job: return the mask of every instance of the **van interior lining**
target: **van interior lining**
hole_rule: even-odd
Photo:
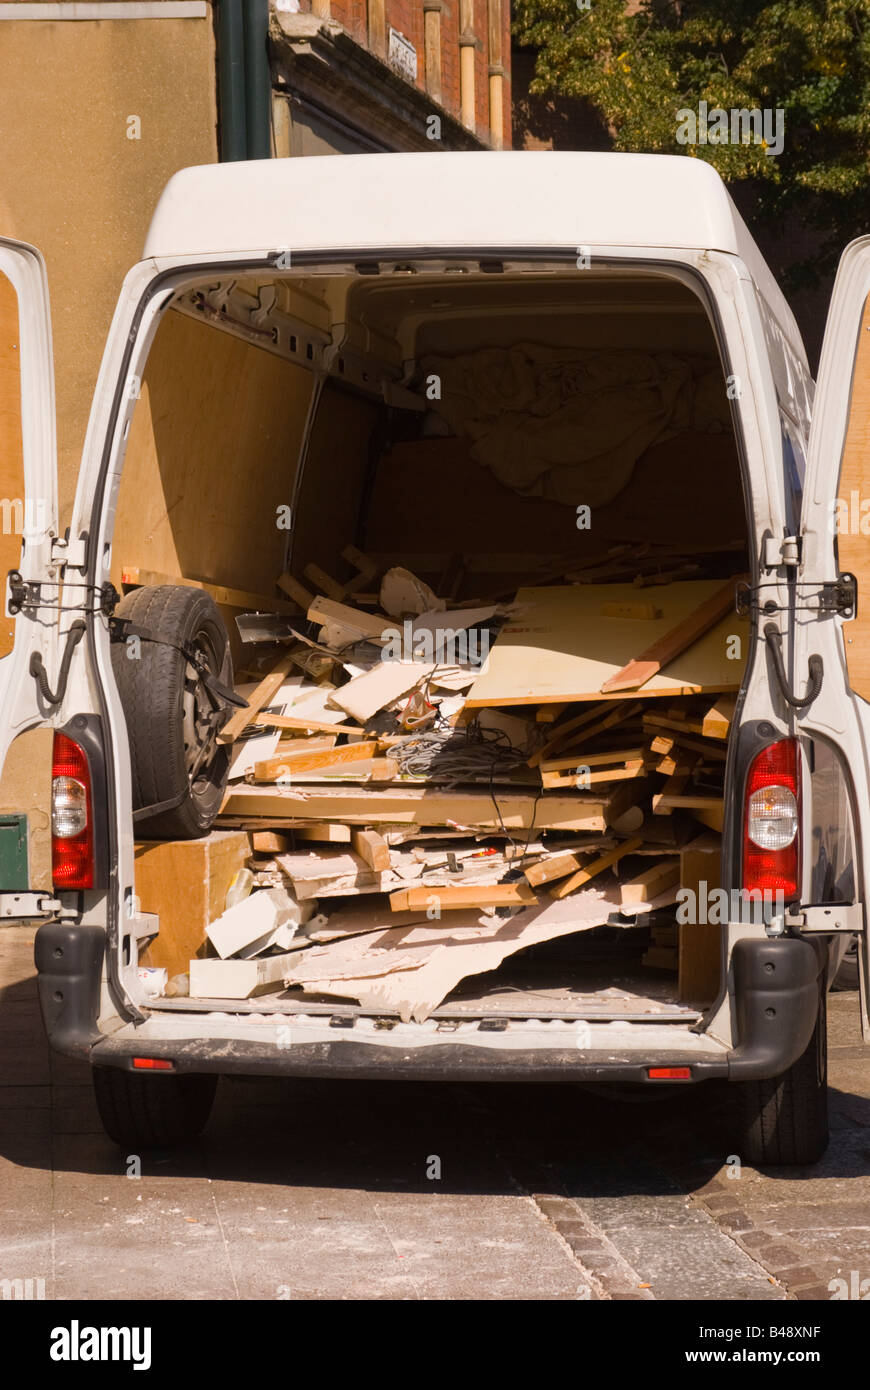
[[[282,573],[311,588],[311,566],[346,590],[346,604],[358,603],[365,587],[346,554],[351,546],[377,565],[407,568],[456,612],[470,603],[510,603],[524,586],[583,583],[584,574],[631,586],[653,609],[670,584],[737,577],[747,566],[745,496],[724,373],[708,312],[685,282],[646,270],[438,274],[408,270],[374,276],[306,275],[205,283],[178,293],[152,346],[128,442],[113,545],[115,584],[199,582],[276,600]],[[535,945],[459,983],[428,1016],[604,1018],[694,1022],[710,995],[678,999],[672,883],[668,903],[577,935]],[[717,834],[716,821],[676,807],[670,815],[645,817],[661,831],[662,854],[678,857],[697,838]],[[355,1003],[291,991],[233,1004],[241,1011],[360,1011]],[[239,681],[257,682],[281,649],[254,652],[238,640],[238,607],[220,601]],[[644,699],[642,712],[692,720],[716,689],[665,701]],[[711,763],[710,788],[721,792],[725,741]],[[203,1000],[163,997],[153,1007],[202,1009]],[[516,712],[537,723],[535,695]],[[636,741],[615,731],[604,750]],[[536,772],[524,767],[518,784],[538,785]],[[663,787],[647,753],[644,774]],[[243,823],[238,816],[219,820],[219,829]]]

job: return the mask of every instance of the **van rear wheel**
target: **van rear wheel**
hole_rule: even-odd
[[[100,1118],[109,1137],[120,1146],[134,1152],[138,1149],[175,1147],[196,1138],[205,1126],[210,1115],[217,1084],[217,1076],[212,1074],[178,1075],[143,1075],[109,1067],[93,1067],[92,1074],[95,1097]]]
[[[826,996],[823,990],[813,1035],[804,1053],[789,1069],[778,1076],[757,1081],[740,1083],[743,1129],[741,1156],[753,1164],[798,1165],[815,1163],[822,1155],[828,1144]]]

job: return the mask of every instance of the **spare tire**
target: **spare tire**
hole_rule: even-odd
[[[136,838],[191,839],[207,834],[220,807],[229,769],[230,747],[216,742],[215,734],[231,712],[205,684],[198,668],[180,648],[198,653],[203,669],[232,689],[232,663],[228,635],[213,599],[205,591],[185,586],[166,585],[135,590],[118,603],[114,617],[125,619],[148,634],[112,643],[113,671],[125,714],[130,748],[134,812],[153,807],[153,813],[135,820]]]

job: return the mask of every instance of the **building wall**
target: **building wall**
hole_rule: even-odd
[[[501,0],[501,65],[503,69],[503,118],[501,132],[491,130],[489,87],[491,56],[489,44],[489,6],[494,0],[470,0],[472,15],[471,29],[476,41],[474,59],[474,134],[482,145],[511,146],[510,89],[511,46],[510,41],[510,0]],[[458,119],[461,111],[460,53],[460,0],[441,0],[441,107]],[[361,47],[382,57],[370,38],[370,11],[377,7],[378,0],[299,0],[299,12],[318,16],[339,23]],[[386,35],[392,27],[413,44],[417,55],[417,76],[414,85],[421,94],[427,91],[425,56],[425,28],[423,0],[382,0]],[[286,13],[286,7],[280,0],[275,9]]]
[[[165,183],[179,167],[216,160],[215,44],[210,6],[204,19],[0,20],[0,230],[39,246],[46,258],[51,296],[58,417],[60,513],[62,527],[68,524],[89,408],[109,323],[125,271],[139,258],[151,213]]]

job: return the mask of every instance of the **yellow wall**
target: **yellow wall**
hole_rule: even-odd
[[[208,18],[80,21],[0,21],[0,231],[38,245],[46,257],[51,295],[58,408],[60,506],[61,526],[68,525],[88,412],[108,326],[124,273],[139,257],[151,214],[162,187],[178,168],[217,159],[214,33],[210,7]],[[141,139],[128,139],[128,117],[140,117]]]

